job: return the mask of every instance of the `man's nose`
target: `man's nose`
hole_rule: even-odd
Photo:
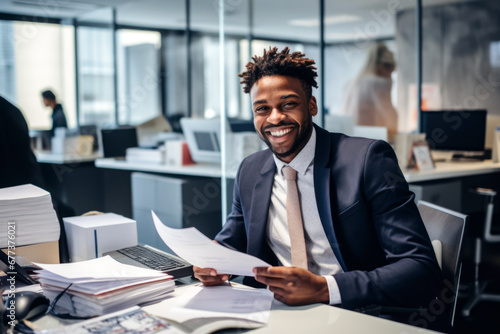
[[[267,119],[268,122],[272,124],[277,124],[281,122],[286,116],[284,114],[281,110],[277,108],[273,108]]]

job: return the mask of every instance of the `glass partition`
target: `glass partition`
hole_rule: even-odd
[[[500,113],[498,109],[500,102],[500,94],[498,88],[500,84],[500,24],[498,20],[500,13],[500,4],[496,1],[463,2],[437,5],[433,1],[425,0],[422,16],[423,34],[423,67],[422,110],[446,110],[453,109],[473,111],[483,109],[487,109],[487,124],[485,146],[490,149],[493,145],[493,137],[496,127],[500,122]],[[449,121],[456,129],[467,121],[469,115],[467,111],[456,119]]]
[[[160,64],[161,34],[156,31],[125,29],[121,29],[117,31],[117,61],[118,71],[117,75],[118,81],[118,118],[119,124],[137,125],[155,117],[161,114],[161,97]]]
[[[114,42],[113,8],[106,8],[90,12],[76,18],[77,31],[78,87],[79,113],[79,125],[89,125],[98,124],[102,126],[117,124],[116,112],[115,71]]]
[[[325,26],[325,110],[327,114],[325,127],[329,130],[354,134],[352,124],[343,128],[339,125],[343,116],[353,120],[355,125],[368,126],[383,126],[388,128],[390,133],[395,134],[398,129],[398,119],[400,114],[405,112],[398,107],[398,96],[399,60],[396,40],[396,16],[402,6],[396,6],[390,1],[370,1],[351,3],[326,0],[324,18]],[[404,57],[401,62],[407,62]]]

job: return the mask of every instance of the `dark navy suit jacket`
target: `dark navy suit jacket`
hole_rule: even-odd
[[[344,271],[334,276],[339,287],[343,308],[354,309],[372,305],[425,306],[437,295],[441,282],[441,274],[428,236],[414,201],[414,195],[410,190],[400,170],[393,150],[387,142],[346,136],[338,133],[330,133],[316,126],[317,139],[314,164],[314,183],[318,210],[329,244],[324,246],[332,248]],[[240,165],[235,182],[232,209],[222,230],[215,238],[218,242],[228,247],[256,256],[273,265],[278,265],[277,259],[267,243],[265,235],[270,199],[276,168],[271,151],[267,149],[247,157]]]

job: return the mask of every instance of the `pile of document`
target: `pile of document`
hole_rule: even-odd
[[[71,313],[80,316],[87,316],[100,315],[116,311],[133,306],[165,299],[174,289],[175,284],[171,276],[155,270],[141,268],[120,263],[110,257],[106,256],[101,258],[73,263],[57,264],[34,264],[43,269],[36,271],[44,293],[51,301],[55,299],[57,295],[71,284],[69,288],[59,300],[57,306],[65,309]]]
[[[60,230],[59,222],[52,203],[50,194],[46,191],[31,184],[4,188],[0,189],[0,227],[2,231],[0,234],[0,248],[5,248],[11,245],[21,246],[59,240]]]
[[[163,146],[158,147],[160,148],[155,149],[149,148],[132,147],[126,149],[126,161],[132,163],[139,163],[156,164],[160,165],[165,163],[165,150]]]

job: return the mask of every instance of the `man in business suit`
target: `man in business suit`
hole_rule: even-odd
[[[330,133],[314,125],[311,118],[318,113],[316,100],[312,93],[312,87],[317,87],[314,61],[297,52],[290,53],[288,47],[279,52],[274,48],[264,52],[263,57],[254,57],[242,74],[245,92],[250,94],[256,131],[270,148],[250,156],[241,163],[235,181],[232,210],[222,230],[214,239],[220,244],[261,258],[273,266],[254,268],[255,280],[268,286],[278,300],[293,306],[320,302],[356,310],[370,305],[425,306],[439,293],[441,274],[429,238],[414,202],[414,195],[410,192],[398,166],[394,152],[386,142],[350,137],[337,133]],[[305,237],[307,262],[303,268],[292,265],[291,238],[288,233],[286,200],[287,184],[282,171],[286,165],[295,170]],[[227,280],[228,276],[213,269],[194,267],[195,275],[205,285],[215,285]]]
[[[0,96],[0,188],[8,187],[31,183],[40,187],[44,186],[42,175],[38,163],[34,154],[31,149],[29,133],[27,124],[20,110],[15,106],[4,98]]]

